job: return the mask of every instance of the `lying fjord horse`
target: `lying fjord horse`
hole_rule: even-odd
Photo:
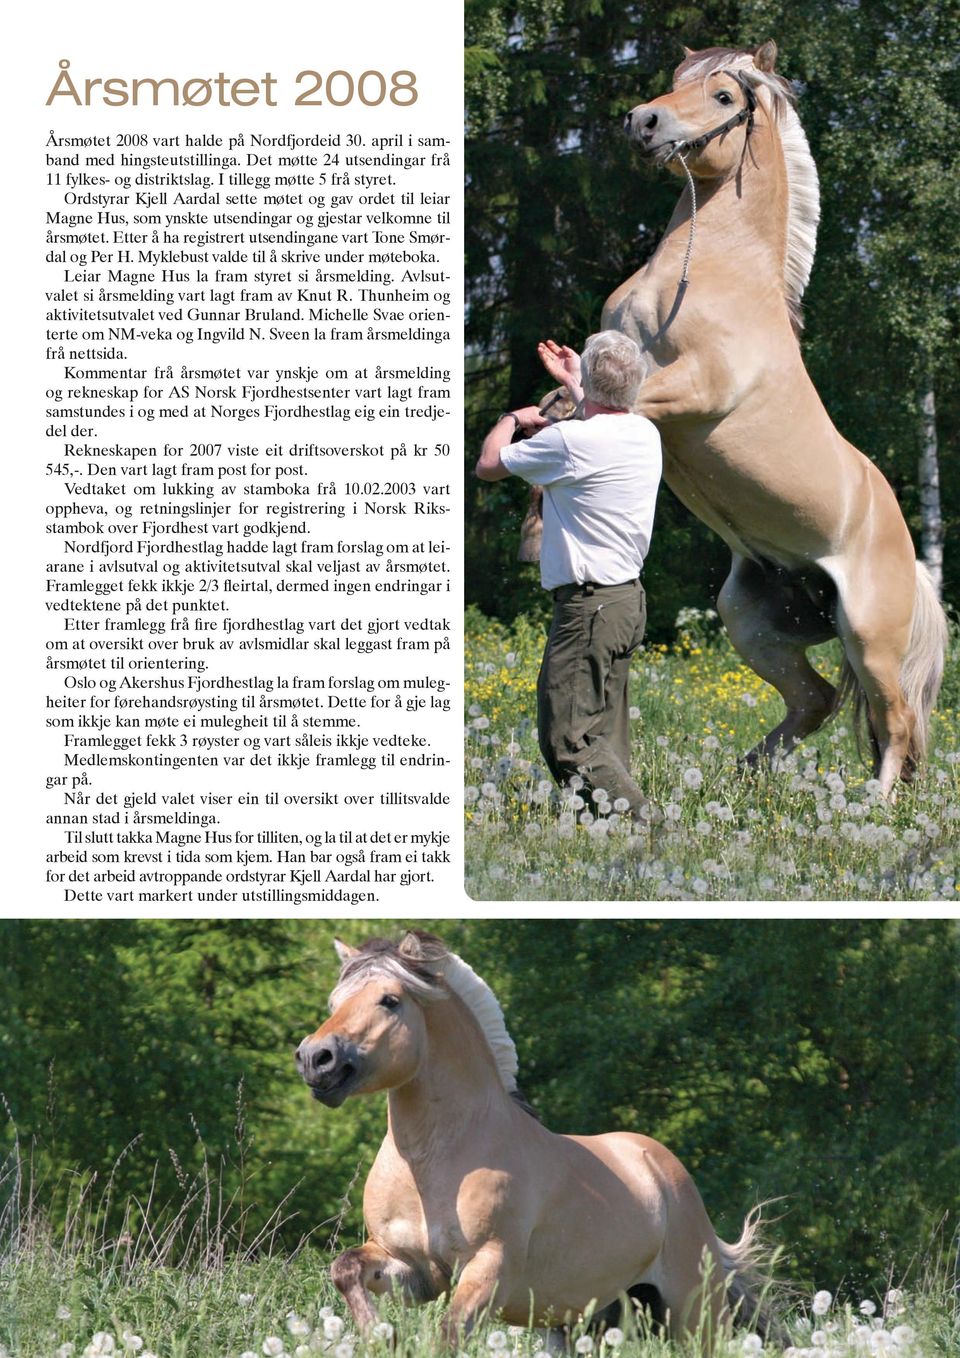
[[[807,647],[839,635],[846,655],[839,696],[854,696],[859,714],[867,713],[878,777],[887,796],[899,777],[908,778],[924,751],[929,717],[941,680],[947,627],[928,574],[918,561],[893,491],[878,469],[835,430],[804,368],[797,338],[800,302],[812,266],[819,209],[817,174],[785,80],[775,74],[776,45],[766,42],[754,53],[720,48],[688,53],[675,73],[673,92],[632,109],[627,132],[647,157],[686,177],[686,185],[661,243],[647,265],[615,291],[604,306],[602,328],[620,328],[642,346],[652,363],[635,410],[656,422],[662,436],[665,480],[687,507],[725,539],[734,556],[717,605],[733,643],[748,664],[782,694],[787,715],[750,755],[751,761],[806,738],[836,710],[839,692],[807,661]]]
[[[691,1178],[669,1150],[648,1137],[622,1132],[587,1137],[554,1135],[539,1123],[516,1091],[517,1055],[490,987],[432,936],[413,931],[397,945],[374,939],[358,950],[336,942],[343,966],[330,1000],[332,1016],[299,1045],[296,1065],[317,1099],[335,1109],[350,1095],[388,1091],[388,1129],[363,1191],[367,1242],[336,1257],[331,1274],[362,1332],[377,1320],[370,1296],[394,1291],[412,1301],[427,1301],[454,1290],[443,1333],[452,1344],[482,1316],[499,1313],[507,1323],[561,1326],[595,1305],[603,1309],[642,1284],[658,1289],[672,1335],[694,1335],[708,1351],[738,1308],[741,1320],[759,1323],[748,1268],[757,1253],[756,1218],[748,1218],[739,1242],[731,1247],[718,1240]]]

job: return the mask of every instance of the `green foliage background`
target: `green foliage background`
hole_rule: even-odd
[[[640,100],[666,91],[683,46],[754,46],[773,36],[781,48],[778,69],[798,85],[799,110],[820,175],[822,211],[818,253],[806,299],[805,360],[838,428],[885,470],[919,542],[918,460],[922,443],[921,398],[932,391],[936,404],[947,549],[944,592],[948,604],[960,600],[960,562],[949,544],[960,514],[958,437],[960,352],[956,261],[960,253],[960,69],[960,6],[919,0],[838,3],[834,0],[635,0],[467,0],[467,474],[466,497],[468,600],[501,619],[541,609],[536,569],[515,563],[525,486],[508,482],[478,486],[470,474],[481,438],[499,410],[536,399],[550,387],[535,357],[535,342],[546,335],[577,345],[597,327],[604,298],[651,255],[679,193],[671,176],[642,169],[620,130],[623,114]],[[663,489],[646,579],[650,604],[649,636],[666,640],[680,606],[711,604],[728,568],[727,548]]]
[[[880,1286],[910,1267],[945,1214],[948,1233],[955,1227],[960,1166],[957,1094],[957,927],[949,921],[482,921],[438,922],[434,927],[488,979],[501,999],[520,1054],[522,1086],[554,1131],[640,1130],[665,1141],[691,1169],[721,1235],[735,1238],[744,1214],[758,1199],[781,1198],[775,1236],[787,1249],[787,1271],[801,1284]],[[37,1203],[61,1223],[69,1190],[95,1174],[94,1199],[109,1186],[108,1226],[118,1231],[127,1197],[180,1204],[184,1181],[208,1164],[249,1211],[248,1238],[288,1193],[288,1244],[309,1232],[324,1244],[350,1201],[340,1233],[350,1240],[359,1230],[360,1185],[383,1132],[382,1100],[354,1100],[335,1113],[314,1104],[293,1071],[292,1048],[319,1021],[337,970],[330,940],[397,932],[397,925],[372,921],[180,921],[84,922],[0,921],[0,1089],[7,1112],[6,1143],[32,1159]]]

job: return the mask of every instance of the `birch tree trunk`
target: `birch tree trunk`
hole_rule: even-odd
[[[935,394],[932,380],[921,398],[922,442],[919,469],[919,486],[922,530],[921,537],[921,553],[936,589],[938,598],[942,598],[943,558],[943,525],[941,505]]]

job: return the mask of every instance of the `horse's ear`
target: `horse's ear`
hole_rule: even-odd
[[[398,950],[404,956],[413,960],[423,960],[424,951],[419,934],[415,931],[408,931],[399,943]]]
[[[334,938],[333,943],[335,950],[340,961],[344,964],[351,959],[359,955],[359,950],[345,943],[338,938]]]
[[[769,73],[774,72],[778,53],[777,44],[772,40],[768,40],[760,45],[756,50],[753,57],[754,64],[758,70]]]
[[[685,59],[688,59],[694,55],[694,49],[689,48],[684,43],[683,50]]]
[[[441,939],[424,931],[412,930],[406,933],[398,945],[398,950],[401,955],[413,961],[432,964],[440,962],[447,956],[447,950]]]

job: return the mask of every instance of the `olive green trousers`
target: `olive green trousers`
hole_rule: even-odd
[[[648,802],[630,773],[628,681],[631,656],[642,641],[646,619],[645,593],[639,580],[615,586],[564,586],[553,591],[554,612],[538,678],[538,733],[541,752],[555,780],[563,786],[577,773],[583,780],[588,794],[603,788],[610,802],[624,798],[635,815]]]

